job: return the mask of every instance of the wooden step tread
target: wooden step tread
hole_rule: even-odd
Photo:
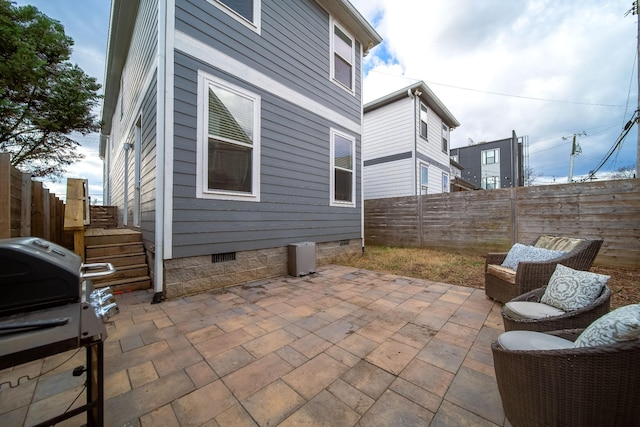
[[[142,246],[143,244],[141,241],[139,242],[134,242],[112,243],[107,244],[91,245],[86,245],[85,249],[87,250],[94,249],[101,249],[114,247],[133,246]]]
[[[105,282],[100,282],[98,287],[115,286],[140,283],[148,282],[150,287],[151,280],[150,276],[140,276],[138,277],[111,281]]]

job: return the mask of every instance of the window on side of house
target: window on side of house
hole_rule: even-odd
[[[500,186],[499,177],[495,176],[487,176],[489,177],[484,177],[483,176],[481,185],[483,189],[496,189],[500,188]]]
[[[425,164],[420,164],[420,194],[427,194],[428,192],[428,166]]]
[[[197,190],[198,197],[215,199],[259,201],[260,173],[260,104],[261,100],[259,96],[234,85],[200,72],[199,79],[199,96],[198,103],[200,107],[198,151]]]
[[[331,23],[331,48],[332,52],[331,59],[332,80],[351,92],[354,92],[355,45],[354,38],[350,35],[333,20]]]
[[[261,2],[261,0],[208,0],[212,3],[227,13],[235,19],[254,30],[259,30]]]
[[[330,151],[331,159],[331,175],[330,206],[340,206],[355,207],[355,174],[355,138],[332,129],[331,132],[331,147]]]
[[[442,174],[442,192],[444,193],[449,192],[450,189],[449,184],[449,174],[448,174],[444,172]]]
[[[448,144],[449,136],[449,130],[448,126],[443,123],[442,126],[442,150],[445,154],[449,152],[449,142]]]
[[[481,156],[482,154],[482,163],[483,165],[490,164],[495,164],[500,162],[500,155],[499,157],[500,150],[498,149],[493,149],[489,150],[486,150],[482,151]]]
[[[420,136],[424,138],[424,139],[428,139],[428,110],[426,105],[422,103],[420,103]]]

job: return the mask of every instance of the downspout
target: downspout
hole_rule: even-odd
[[[361,93],[360,97],[361,125],[360,138],[361,144],[360,169],[361,177],[360,181],[361,203],[361,254],[364,255],[365,251],[365,231],[364,223],[365,219],[364,200],[364,128],[364,119],[363,102],[362,89],[364,81],[364,73],[362,64],[364,56],[363,51],[362,44],[360,44],[360,59],[361,63],[360,70],[360,81]]]
[[[165,132],[165,101],[166,67],[167,11],[166,1],[160,0],[158,4],[158,47],[157,68],[156,137],[156,188],[155,229],[154,280],[154,294],[152,303],[160,303],[163,297],[164,271],[164,222],[165,186],[165,149],[166,145]]]

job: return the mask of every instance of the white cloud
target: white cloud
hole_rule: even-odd
[[[568,173],[571,143],[561,139],[586,130],[587,135],[579,139],[584,153],[575,160],[576,174],[586,174],[597,165],[616,140],[623,126],[637,106],[637,83],[633,69],[636,50],[637,16],[623,16],[631,5],[629,1],[572,1],[532,0],[513,2],[491,0],[479,2],[438,0],[416,1],[379,0],[372,3],[367,0],[353,0],[354,4],[370,22],[376,22],[376,29],[384,39],[384,45],[374,49],[366,59],[365,67],[372,67],[366,76],[363,87],[365,103],[419,80],[424,80],[462,125],[452,133],[452,147],[465,146],[470,137],[477,142],[506,138],[515,130],[518,135],[529,135],[530,164],[534,171],[552,177]],[[606,167],[612,169],[635,164],[637,132],[635,127],[625,141],[615,163],[611,162]],[[386,60],[393,57],[393,65]]]

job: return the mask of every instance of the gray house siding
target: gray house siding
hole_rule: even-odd
[[[297,241],[310,241],[322,242],[360,238],[360,187],[357,187],[356,208],[329,207],[330,176],[330,127],[339,128],[327,120],[268,92],[231,77],[206,64],[177,52],[175,58],[175,119],[174,166],[173,258],[284,246]],[[201,199],[196,199],[196,139],[197,111],[195,103],[197,95],[197,69],[227,80],[232,83],[257,93],[262,97],[261,110],[261,199],[260,203]],[[354,135],[357,139],[355,164],[360,165],[360,135]],[[356,181],[360,180],[360,167],[356,171]]]
[[[359,122],[361,118],[360,46],[356,41],[354,96],[330,81],[330,16],[313,0],[286,1],[262,1],[261,26],[261,35],[243,26],[206,0],[192,0],[176,3],[176,30],[203,42],[228,55],[246,63],[247,67],[254,69],[284,84],[301,93],[312,94],[317,101],[332,108],[344,116]]]
[[[141,209],[140,226],[146,246],[153,245],[155,237],[155,213],[156,205],[155,201],[156,181],[156,141],[157,123],[156,119],[157,89],[157,75],[154,74],[153,82],[148,88],[143,99],[141,111],[141,149],[142,153],[141,164]]]

